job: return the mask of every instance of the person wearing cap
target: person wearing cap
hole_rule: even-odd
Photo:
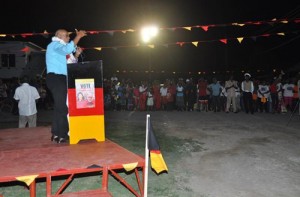
[[[251,112],[252,115],[254,112],[253,104],[253,100],[252,95],[254,90],[254,86],[253,81],[250,80],[251,75],[249,73],[245,73],[244,75],[245,79],[242,83],[241,85],[241,89],[243,94],[243,99],[245,111],[247,113]]]

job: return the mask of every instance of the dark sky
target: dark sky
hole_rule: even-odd
[[[248,70],[253,72],[257,70],[271,70],[275,68],[283,68],[287,70],[292,68],[299,63],[300,39],[300,23],[293,22],[286,24],[281,23],[254,25],[246,25],[242,27],[229,25],[233,23],[238,23],[260,21],[270,21],[275,18],[293,21],[300,18],[300,1],[273,1],[209,0],[154,0],[150,1],[142,0],[94,0],[68,1],[62,0],[40,1],[7,1],[1,2],[1,10],[0,33],[12,34],[25,33],[40,33],[46,30],[52,33],[59,28],[63,28],[73,32],[75,28],[89,31],[120,30],[133,29],[138,30],[145,24],[154,23],[161,27],[178,27],[212,25],[225,25],[210,28],[207,32],[199,28],[194,28],[190,31],[178,28],[171,30],[163,29],[153,42],[157,46],[153,49],[144,46],[134,47],[125,47],[141,43],[139,32],[127,33],[116,32],[112,35],[105,33],[94,35],[89,35],[80,42],[81,46],[85,48],[85,60],[103,60],[105,68],[109,68],[113,70],[146,70],[150,63],[153,70],[165,70],[186,72],[191,71],[195,72],[202,71],[208,72],[222,70]],[[17,36],[13,38],[1,38],[1,40],[16,40],[31,41],[44,48],[50,42],[52,34],[47,38],[40,36],[35,36],[24,38]],[[236,38],[238,37],[246,37],[241,44],[232,39],[226,44],[219,42],[220,38]],[[191,42],[194,41],[204,41],[197,48],[191,44],[186,44],[181,47],[170,43],[183,42]],[[109,47],[100,52],[90,48],[104,46]],[[286,32],[285,36],[273,36],[279,32]],[[272,34],[268,37],[252,37],[264,34]],[[120,49],[116,46],[126,46]]]

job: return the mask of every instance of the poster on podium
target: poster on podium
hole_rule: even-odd
[[[102,61],[90,61],[88,62],[82,62],[78,63],[68,64],[68,100],[69,112],[70,144],[77,144],[80,140],[89,139],[95,139],[98,141],[105,141],[104,112],[103,83]]]

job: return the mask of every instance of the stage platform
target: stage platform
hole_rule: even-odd
[[[131,152],[115,143],[107,139],[103,142],[98,142],[94,140],[85,140],[74,145],[54,143],[50,141],[50,127],[35,127],[37,128],[11,129],[6,129],[0,130],[0,182],[10,182],[19,180],[23,181],[29,185],[30,197],[36,197],[36,179],[44,179],[46,182],[46,193],[47,197],[58,196],[68,197],[101,196],[112,196],[108,189],[108,180],[109,176],[113,176],[121,182],[120,187],[126,186],[133,194],[133,196],[143,196],[143,182],[144,178],[145,162],[144,158]],[[92,172],[101,172],[99,176],[102,181],[102,185],[97,190],[83,191],[71,193],[62,193],[76,174],[87,174]],[[124,170],[125,168],[136,175],[138,190],[136,190],[130,185],[118,174],[119,170]],[[52,178],[66,176],[68,177],[58,191],[52,191]]]

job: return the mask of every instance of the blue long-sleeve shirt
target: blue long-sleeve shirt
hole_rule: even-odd
[[[46,61],[47,73],[51,73],[50,72],[57,74],[67,75],[67,61],[66,56],[76,50],[76,46],[75,46],[73,41],[71,41],[65,45],[61,43],[58,41],[53,41],[47,46],[46,57]]]

